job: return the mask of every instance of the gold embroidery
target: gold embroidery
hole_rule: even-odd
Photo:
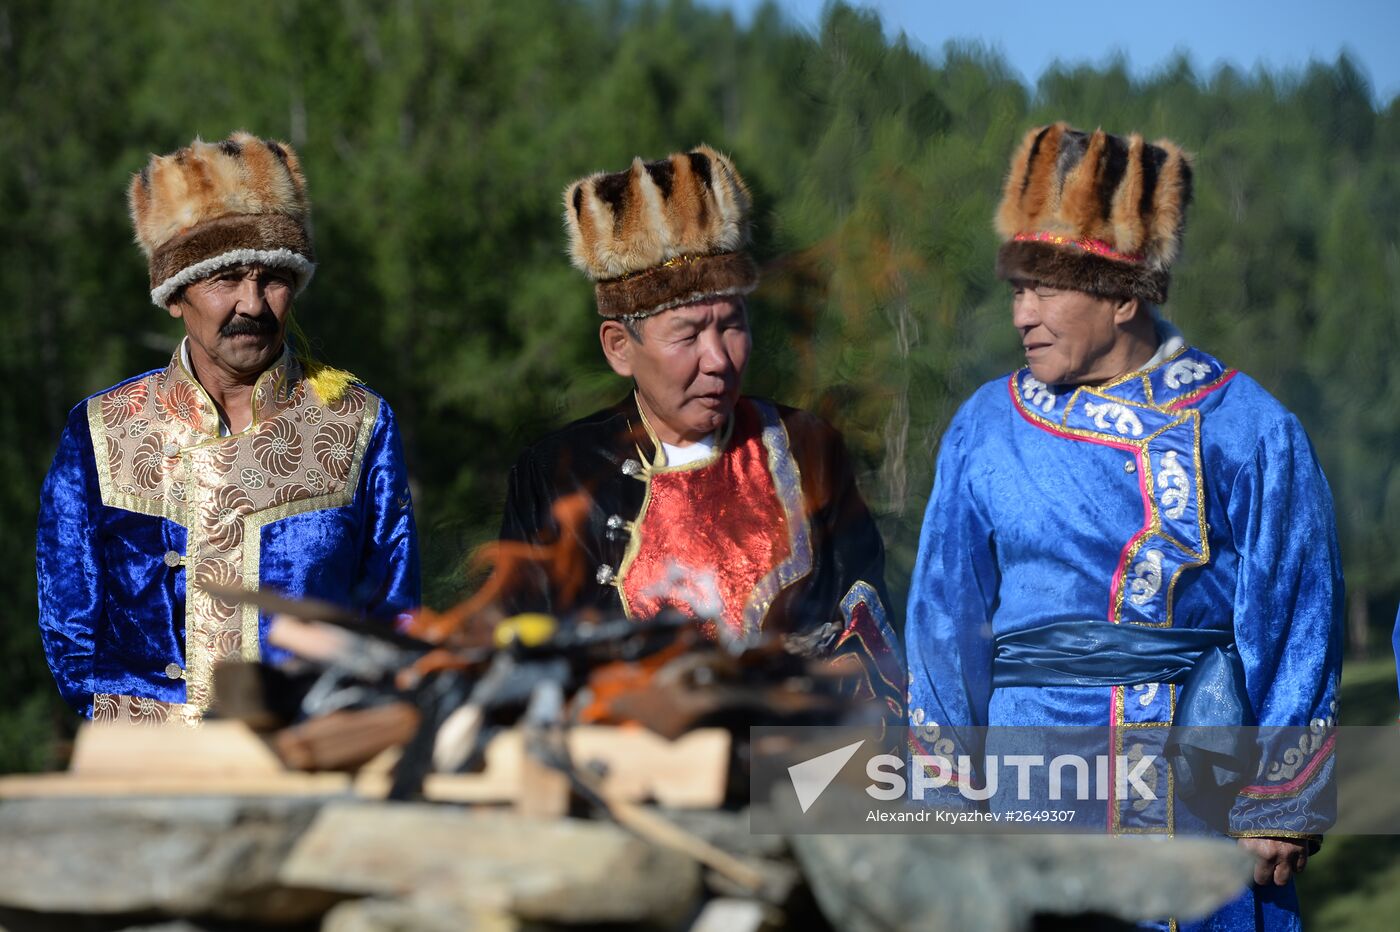
[[[778,412],[767,404],[754,402],[762,423],[761,437],[767,454],[767,465],[788,526],[789,555],[758,582],[743,613],[743,634],[751,640],[756,638],[774,601],[781,592],[807,576],[812,568],[811,534],[803,501],[800,467],[791,451],[790,438]]]

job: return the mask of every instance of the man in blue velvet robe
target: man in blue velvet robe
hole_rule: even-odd
[[[153,302],[184,322],[186,336],[166,367],[136,376],[88,398],[73,410],[43,488],[37,547],[40,635],[63,698],[94,721],[195,723],[211,705],[214,664],[227,659],[256,660],[266,651],[266,620],[255,607],[219,596],[219,588],[268,589],[337,602],[389,620],[419,603],[419,574],[413,513],[398,430],[389,405],[350,376],[295,352],[286,337],[294,298],[314,272],[304,181],[296,154],[284,144],[239,133],[215,145],[200,142],[153,161],[131,182],[130,203],[137,236],[149,260]]]
[[[907,621],[911,727],[917,751],[979,760],[968,726],[1094,726],[1125,760],[1155,748],[1185,708],[1239,707],[1237,724],[1262,726],[1242,783],[1225,787],[1228,828],[1256,857],[1253,887],[1195,929],[1296,928],[1297,902],[1290,876],[1304,865],[1327,813],[1339,673],[1342,582],[1330,492],[1300,422],[1253,380],[1191,345],[1159,315],[1190,194],[1190,161],[1172,143],[1077,132],[1057,123],[1028,133],[1012,165],[997,220],[1002,242],[997,271],[1013,288],[1013,320],[1024,344],[1028,367],[983,386],[960,409],[943,437],[912,585]],[[1202,828],[1182,801],[1179,775],[1165,767],[1150,771],[1159,799],[1111,787],[1094,811],[1109,831],[1170,835]],[[1234,677],[1213,707],[1186,693],[1209,653]],[[1168,674],[1162,657],[1187,658]]]

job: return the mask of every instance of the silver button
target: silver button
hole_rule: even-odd
[[[607,519],[605,536],[610,540],[617,540],[626,536],[625,531],[626,522],[620,515],[612,515]]]
[[[642,470],[641,463],[634,459],[629,458],[624,461],[621,467],[622,474],[630,477],[634,477],[640,474]]]
[[[163,559],[166,565],[172,568],[178,567],[182,561],[181,553],[173,550],[165,552]]]
[[[615,570],[610,565],[604,564],[598,567],[595,578],[600,585],[607,585],[612,583],[616,575]]]
[[[172,680],[177,680],[183,678],[184,672],[182,668],[177,664],[172,662],[165,667],[165,675]]]
[[[1136,465],[1134,461],[1129,460],[1124,463],[1124,472],[1131,474],[1136,472]]]
[[[163,448],[163,452],[166,457],[175,457],[179,455],[181,450],[180,445],[173,443],[167,443]]]

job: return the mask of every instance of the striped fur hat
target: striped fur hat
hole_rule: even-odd
[[[295,273],[298,294],[310,280],[316,268],[308,226],[309,212],[305,181],[296,153],[286,144],[237,131],[225,140],[210,144],[198,139],[170,155],[154,156],[129,185],[129,204],[137,241],[148,259],[152,302],[162,308],[179,289],[229,266],[252,263],[285,268]]]
[[[746,186],[729,159],[705,145],[650,163],[637,158],[625,172],[593,174],[569,185],[563,195],[571,261],[594,281],[598,312],[605,318],[641,317],[711,297],[745,294],[757,287],[757,269],[747,252],[751,199]]]
[[[1140,135],[1116,136],[1097,130],[1089,134],[1058,123],[1029,131],[1013,159],[996,219],[996,229],[1003,241],[997,257],[997,274],[1003,279],[1022,277],[1050,285],[1112,297],[1133,297],[1159,304],[1166,300],[1172,264],[1180,251],[1186,210],[1192,194],[1191,158],[1169,140],[1145,143]]]

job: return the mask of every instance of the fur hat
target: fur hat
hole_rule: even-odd
[[[593,174],[570,185],[564,192],[565,220],[573,264],[594,280],[599,314],[608,318],[645,316],[713,296],[745,294],[757,287],[757,269],[746,252],[751,195],[728,158],[703,145],[652,163],[636,158],[626,172]]]
[[[1167,139],[1146,144],[1140,135],[1114,136],[1097,129],[1090,135],[1058,123],[1029,131],[1013,159],[995,225],[1003,241],[997,260],[997,275],[1004,279],[1020,276],[1050,285],[1112,297],[1134,297],[1157,304],[1166,301],[1170,267],[1179,252],[1192,186],[1191,158]]]
[[[149,261],[152,302],[161,307],[183,286],[233,265],[256,263],[289,269],[296,274],[298,294],[314,274],[314,258],[308,226],[309,212],[305,182],[296,153],[285,143],[260,139],[245,132],[236,132],[227,139],[213,144],[197,139],[188,146],[164,157],[153,155],[147,166],[133,178],[129,190],[129,205],[138,243]]]

